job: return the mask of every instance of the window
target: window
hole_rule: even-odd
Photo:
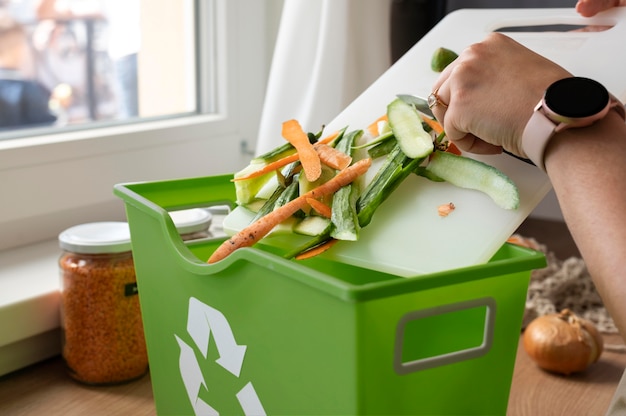
[[[49,98],[41,96],[23,96],[22,104],[38,101],[37,105],[25,107],[19,112],[14,112],[13,119],[0,116],[0,131],[19,128],[50,125],[57,127],[72,126],[101,121],[125,121],[142,118],[194,112],[198,103],[196,91],[195,20],[194,0],[169,1],[157,0],[150,3],[140,0],[12,0],[8,12],[0,16],[0,42],[4,44],[0,51],[0,63],[3,86],[0,90],[2,98],[9,98],[10,82],[34,83],[49,94]],[[46,118],[34,112],[46,112]],[[160,86],[157,90],[150,87],[156,83]]]
[[[104,86],[101,80],[113,77],[112,64],[97,41],[112,29],[94,21],[92,45],[98,56],[93,59],[93,71],[99,78],[92,83],[108,93],[94,94],[91,99],[85,94],[76,99],[84,104],[66,108],[65,124],[45,127],[23,128],[0,133],[0,194],[2,199],[0,221],[0,250],[54,238],[64,229],[77,223],[124,218],[123,203],[111,193],[115,183],[210,175],[231,172],[244,165],[251,156],[241,149],[253,149],[262,103],[270,53],[265,22],[269,0],[138,0],[141,17],[141,49],[138,62],[138,114],[122,113],[111,82]],[[87,35],[84,19],[70,23],[75,33],[68,38],[76,43],[78,50],[84,50]],[[13,4],[27,0],[4,0]],[[84,5],[94,2],[84,0],[77,3]],[[122,0],[125,5],[133,2]]]

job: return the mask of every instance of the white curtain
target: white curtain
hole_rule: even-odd
[[[391,0],[285,0],[268,82],[268,86],[260,125],[256,153],[260,154],[285,142],[280,133],[282,122],[294,118],[298,120],[306,131],[316,132],[324,125],[331,121],[390,66],[389,23]]]

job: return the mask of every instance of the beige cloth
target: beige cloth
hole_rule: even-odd
[[[618,332],[613,320],[604,306],[583,260],[578,257],[571,257],[565,260],[558,258],[542,244],[531,238],[515,235],[517,242],[542,252],[546,255],[547,267],[532,271],[527,298],[523,324],[524,329],[534,318],[547,314],[556,313],[567,308],[579,316],[594,323],[600,332],[613,334]]]

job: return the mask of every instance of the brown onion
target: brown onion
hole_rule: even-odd
[[[524,348],[529,355],[542,369],[567,375],[584,370],[591,364],[597,361],[603,351],[603,338],[592,322],[577,316],[568,309],[564,309],[559,313],[545,315],[537,318],[530,323],[524,331],[523,340]]]

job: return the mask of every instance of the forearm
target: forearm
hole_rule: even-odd
[[[606,118],[596,123],[593,127],[565,130],[554,137],[549,144],[546,154],[546,167],[560,204],[564,217],[582,255],[605,305],[612,316],[622,335],[626,340],[626,154],[626,126],[613,110]]]
[[[583,256],[600,294],[622,335],[626,340],[626,125],[617,112],[611,110],[607,116],[588,127],[567,129],[550,138],[544,160],[566,221]],[[509,37],[498,33],[491,33],[484,40],[465,49],[456,60],[447,67],[433,85],[433,89],[447,106],[437,105],[432,108],[434,115],[444,126],[448,138],[454,141],[462,150],[480,153],[493,152],[493,148],[504,149],[520,156],[526,156],[521,141],[525,127],[538,101],[552,82],[572,76],[567,70],[528,49]]]

